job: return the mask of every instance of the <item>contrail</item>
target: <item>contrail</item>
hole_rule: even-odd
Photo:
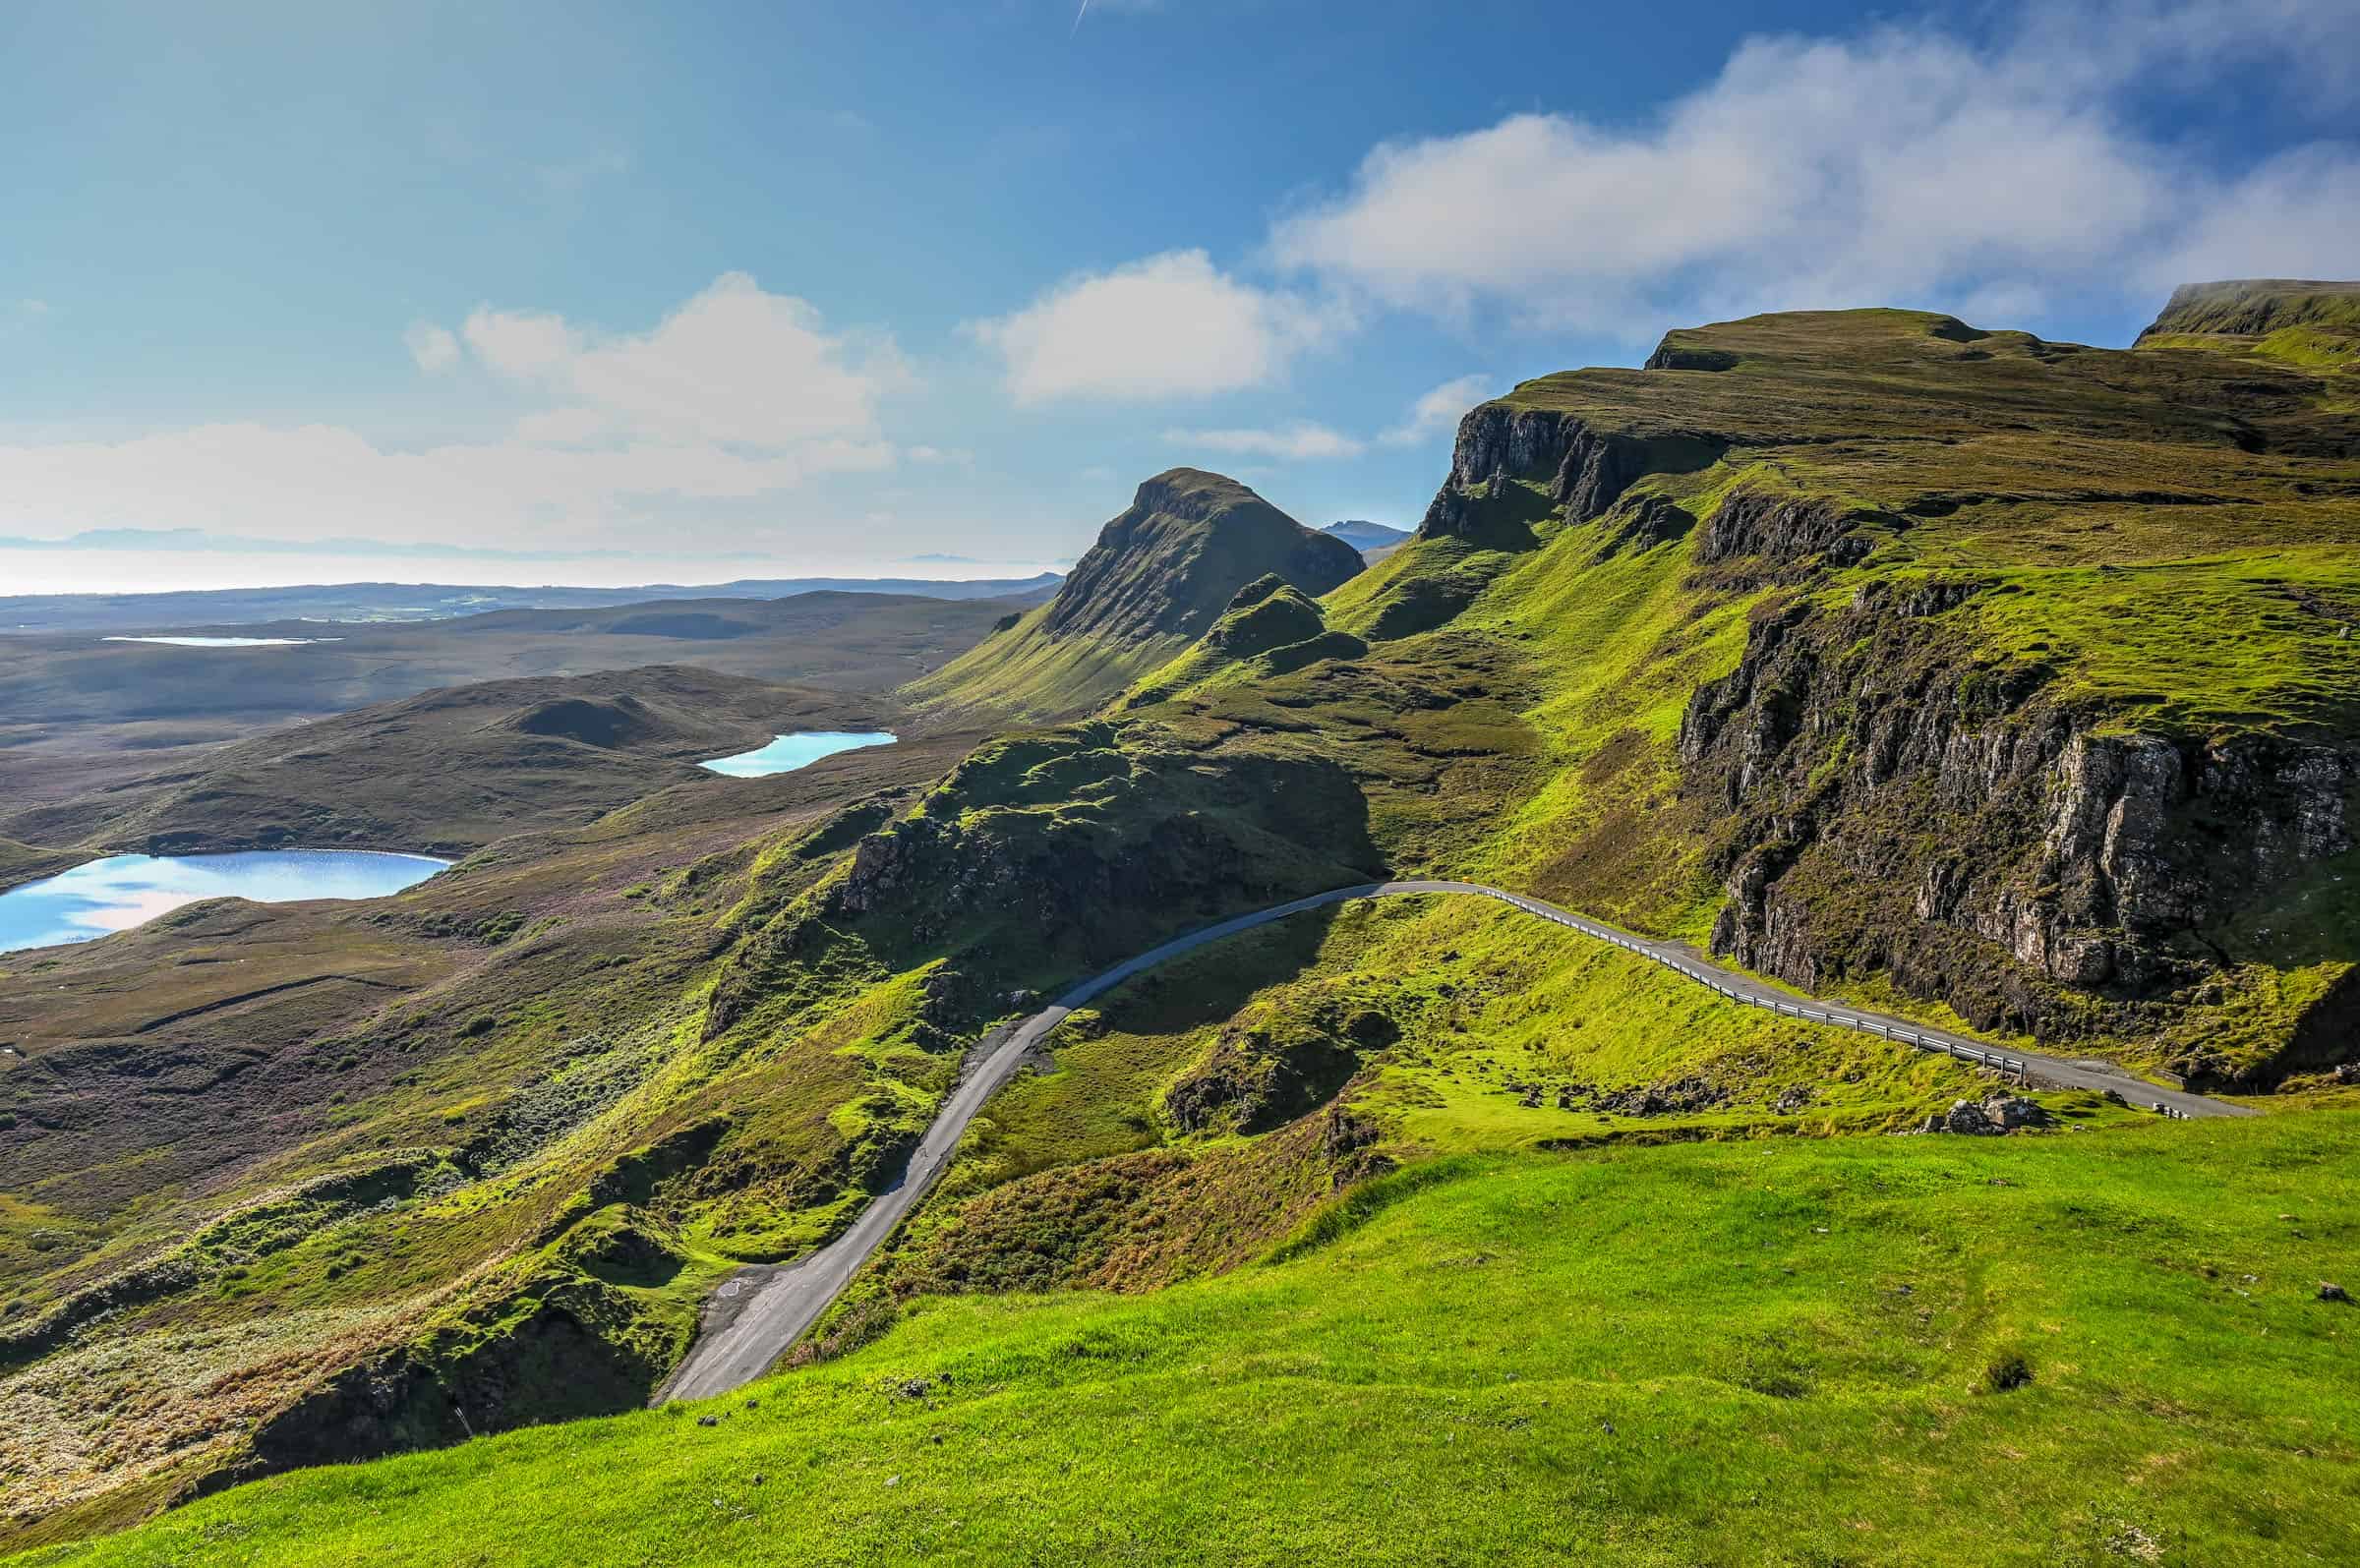
[[[1091,0],[1082,0],[1070,36],[1078,35],[1079,25],[1086,16]]]

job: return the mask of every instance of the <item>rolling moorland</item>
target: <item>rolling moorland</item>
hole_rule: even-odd
[[[1776,316],[1670,334],[1646,369],[1551,376],[1474,410],[1418,536],[1357,576],[1242,485],[1184,469],[1149,482],[1058,595],[906,690],[908,741],[747,787],[682,780],[598,817],[498,839],[442,879],[366,908],[200,906],[126,938],[30,957],[3,985],[0,1391],[12,1539],[45,1562],[558,1562],[590,1531],[632,1560],[1387,1560],[2333,1562],[2360,1552],[2353,1151],[2360,729],[2360,285],[2251,283],[2184,290],[2133,350],[2089,349],[1890,310]],[[705,1294],[739,1268],[799,1256],[893,1180],[973,1043],[1065,982],[1209,920],[1328,887],[1421,872],[1489,881],[1713,950],[1776,981],[2121,1067],[2121,1096],[2035,1089],[2014,1136],[1899,1136],[1996,1087],[1958,1062],[1739,1007],[1613,948],[1462,900],[1340,905],[1204,950],[1077,1011],[971,1130],[941,1182],[780,1376],[730,1399],[622,1417],[684,1352]],[[2265,1116],[2184,1125],[2135,1111],[2140,1074],[2240,1098]],[[439,1451],[243,1485],[118,1536],[74,1541],[238,1478],[407,1448]],[[220,1002],[165,1011],[163,970]],[[235,956],[284,978],[197,979]]]
[[[266,729],[461,684],[532,676],[568,676],[683,663],[718,673],[843,691],[882,691],[938,667],[1040,596],[956,601],[896,595],[809,592],[775,601],[738,599],[487,612],[416,624],[211,623],[163,628],[175,634],[331,639],[298,647],[200,649],[99,639],[84,633],[12,637],[0,649],[0,796],[10,817],[52,804],[84,810],[91,797],[122,788],[145,789],[140,777],[185,775],[204,768],[211,750]]]

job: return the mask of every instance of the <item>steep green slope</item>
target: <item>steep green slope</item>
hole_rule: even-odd
[[[1049,604],[1008,624],[965,656],[908,688],[921,709],[955,714],[977,711],[1021,719],[1068,716],[1092,709],[1207,632],[1242,587],[1268,574],[1316,597],[1361,570],[1359,553],[1343,541],[1306,529],[1234,480],[1180,468],[1142,484],[1131,507],[1109,522]]]
[[[2333,1115],[2010,1140],[1793,1140],[1461,1160],[1406,1173],[1328,1209],[1277,1262],[1138,1299],[1083,1295],[934,1302],[877,1344],[711,1404],[517,1433],[429,1456],[295,1475],[204,1502],[127,1536],[33,1558],[45,1568],[497,1562],[516,1568],[601,1557],[646,1563],[1356,1562],[2057,1564],[2345,1562],[2360,1554],[2360,1391],[2354,1307],[2319,1299],[2318,1282],[2360,1272],[2349,1132]]]

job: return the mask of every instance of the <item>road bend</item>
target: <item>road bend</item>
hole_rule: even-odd
[[[847,1232],[791,1266],[741,1269],[708,1303],[698,1343],[653,1397],[654,1405],[718,1396],[761,1377],[799,1339],[938,1179],[972,1121],[1032,1050],[1076,1009],[1132,977],[1212,943],[1310,910],[1358,900],[1413,895],[1465,895],[1490,899],[1654,961],[1733,1002],[1804,1021],[1863,1032],[2052,1086],[2115,1092],[2139,1107],[2185,1119],[2253,1115],[2252,1109],[2147,1082],[2094,1065],[2002,1048],[1890,1016],[1795,995],[1706,958],[1686,944],[1638,936],[1527,896],[1478,884],[1445,880],[1403,880],[1335,889],[1229,919],[1173,940],[1086,980],[1017,1025],[989,1036],[917,1146],[897,1185],[875,1197]]]

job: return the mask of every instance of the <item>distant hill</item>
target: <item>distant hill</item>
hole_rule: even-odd
[[[774,600],[814,592],[844,592],[962,600],[1036,596],[1044,600],[1063,581],[1057,573],[1045,572],[1029,578],[959,581],[829,578],[743,580],[705,586],[652,585],[615,589],[376,583],[107,595],[48,595],[0,597],[0,635],[76,630],[122,631],[205,625],[242,625],[288,620],[373,622],[427,621],[506,610],[609,608],[664,600]]]
[[[1322,533],[1340,539],[1360,552],[1372,563],[1412,537],[1410,531],[1366,520],[1342,520],[1328,526]]]
[[[19,810],[5,818],[6,835],[37,843],[167,852],[278,847],[355,847],[461,854],[518,830],[574,826],[667,786],[700,780],[699,761],[762,745],[776,733],[802,727],[870,727],[889,722],[890,709],[836,694],[671,665],[585,676],[505,680],[445,689],[263,734],[206,754],[199,768],[180,767],[130,780],[73,803]]]
[[[1270,575],[1316,598],[1356,575],[1364,565],[1356,550],[1341,539],[1307,529],[1245,486],[1224,476],[1178,468],[1143,483],[1131,507],[1110,521],[1048,605],[1009,624],[968,654],[908,689],[920,704],[950,709],[993,709],[1024,718],[1083,712],[1114,696],[1134,678],[1161,665],[1211,628],[1244,586]]]

